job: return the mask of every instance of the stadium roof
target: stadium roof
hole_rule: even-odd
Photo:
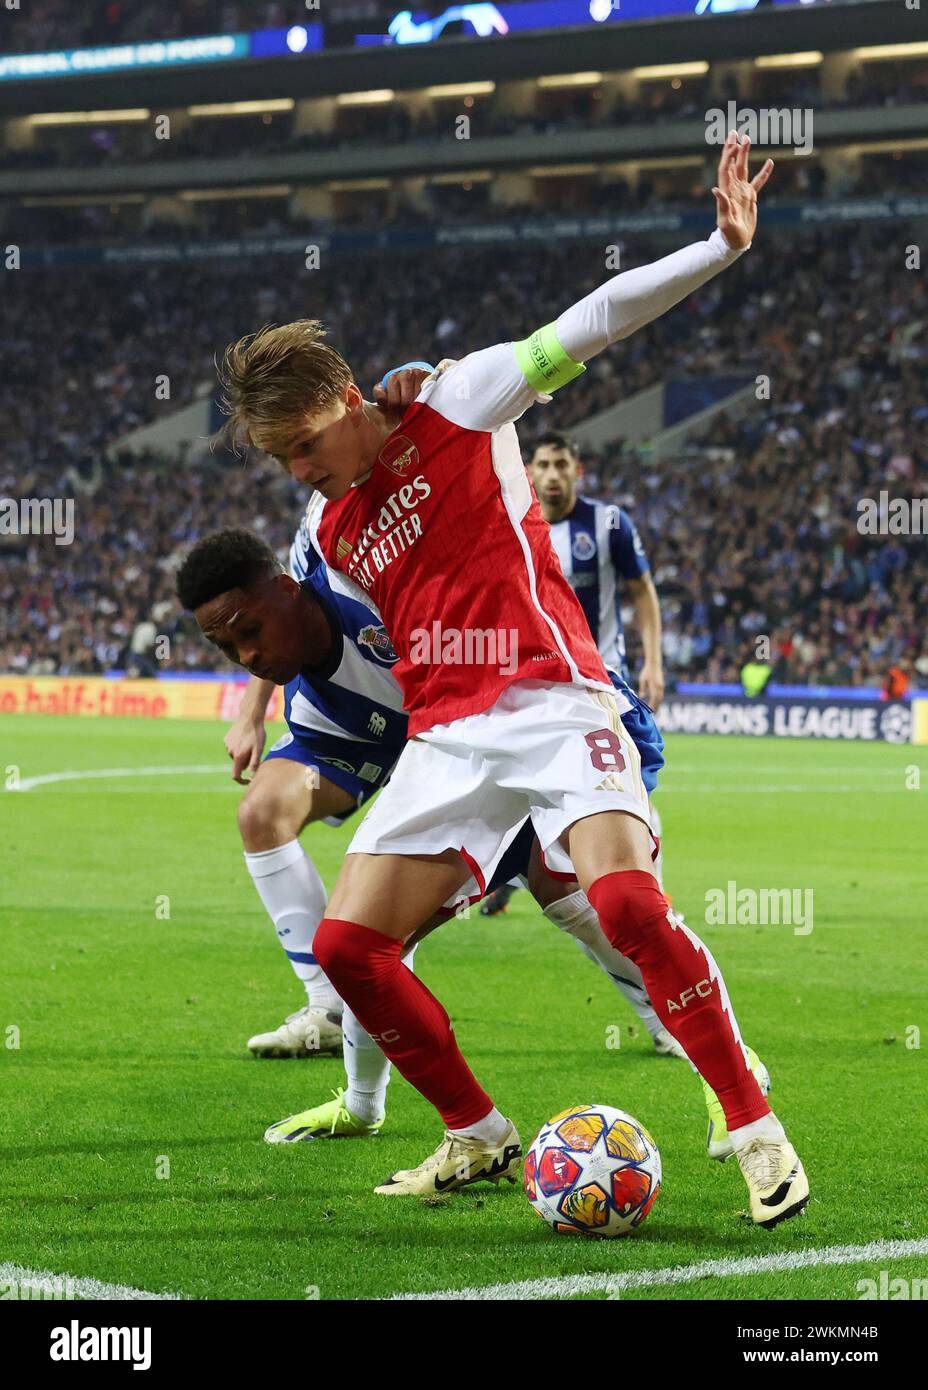
[[[616,20],[534,32],[492,30],[483,43],[473,37],[451,37],[440,42],[376,43],[326,50],[324,26],[311,24],[271,30],[46,54],[6,55],[0,59],[0,116],[48,110],[123,107],[127,104],[167,107],[227,99],[232,71],[238,99],[317,96],[374,87],[413,88],[428,82],[455,82],[477,77],[501,80],[579,69],[625,68],[656,61],[737,59],[801,48],[829,52],[857,45],[912,42],[912,13],[892,0],[847,0],[836,24],[835,5],[778,5],[733,13],[692,13],[629,21],[637,9],[696,4],[698,0],[624,0]],[[550,0],[503,7],[503,11],[539,9]],[[707,0],[711,3],[740,3],[736,0]]]

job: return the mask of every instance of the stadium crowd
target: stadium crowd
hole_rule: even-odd
[[[585,491],[626,504],[643,531],[664,609],[666,661],[671,678],[734,679],[757,634],[772,636],[780,677],[822,683],[878,684],[890,663],[908,663],[926,684],[928,655],[923,619],[928,593],[927,537],[865,536],[857,529],[858,501],[886,490],[910,498],[926,494],[928,475],[928,296],[921,276],[900,269],[908,234],[894,227],[810,230],[777,244],[769,231],[755,253],[649,328],[593,362],[581,380],[519,424],[525,453],[543,430],[570,426],[659,380],[727,373],[768,384],[740,418],[716,418],[708,439],[658,463],[644,447],[618,444],[586,462]],[[578,242],[570,249],[450,249],[387,261],[340,260],[298,282],[291,260],[116,271],[25,272],[8,280],[0,402],[6,427],[0,463],[0,498],[67,494],[76,504],[76,540],[65,547],[46,537],[0,537],[0,671],[95,673],[115,665],[150,670],[154,634],[173,636],[171,667],[223,666],[193,635],[173,601],[172,576],[181,555],[198,536],[223,524],[256,525],[278,547],[288,544],[301,508],[299,492],[275,465],[187,448],[174,458],[109,456],[127,432],[187,403],[213,380],[213,356],[227,341],[261,323],[306,315],[323,316],[362,384],[369,387],[390,366],[414,357],[435,360],[526,333],[603,279],[602,246]],[[651,240],[624,247],[622,266],[653,258],[662,249]],[[156,377],[170,380],[171,401],[157,399]]]

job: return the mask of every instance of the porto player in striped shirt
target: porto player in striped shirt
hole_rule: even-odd
[[[809,1194],[803,1166],[756,1083],[720,971],[708,950],[672,910],[652,872],[649,808],[637,750],[621,723],[623,697],[612,685],[576,598],[564,577],[522,463],[514,421],[580,374],[585,361],[645,325],[731,264],[752,243],[758,195],[773,168],[770,160],[748,181],[748,143],[731,134],[722,152],[716,198],[718,226],[709,239],[612,279],[526,339],[471,354],[424,388],[393,433],[355,385],[349,367],[312,322],[265,329],[229,348],[222,368],[228,409],[244,436],[316,490],[309,534],[323,558],[374,600],[393,639],[410,736],[390,783],[360,824],[314,941],[317,960],[356,1016],[398,1069],[438,1110],[447,1129],[442,1144],[417,1167],[393,1174],[377,1192],[423,1194],[513,1174],[521,1155],[519,1136],[469,1070],[440,1002],[401,963],[404,940],[457,893],[481,893],[528,814],[551,872],[575,872],[612,944],[637,964],[658,1014],[720,1099],[757,1223],[769,1227],[803,1209]]]

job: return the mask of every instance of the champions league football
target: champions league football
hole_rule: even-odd
[[[630,1233],[642,1225],[660,1194],[661,1158],[656,1143],[640,1123],[623,1111],[607,1106],[576,1106],[559,1113],[540,1129],[525,1158],[523,1172],[524,1190],[532,1206],[557,1234],[579,1234],[609,1238]]]

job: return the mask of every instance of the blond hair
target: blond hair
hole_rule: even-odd
[[[306,417],[330,408],[353,378],[342,356],[324,341],[325,329],[319,320],[303,319],[284,325],[267,325],[229,345],[218,368],[222,392],[219,405],[230,418],[227,428],[233,443],[251,444],[275,456],[285,457],[292,432],[303,424]]]

